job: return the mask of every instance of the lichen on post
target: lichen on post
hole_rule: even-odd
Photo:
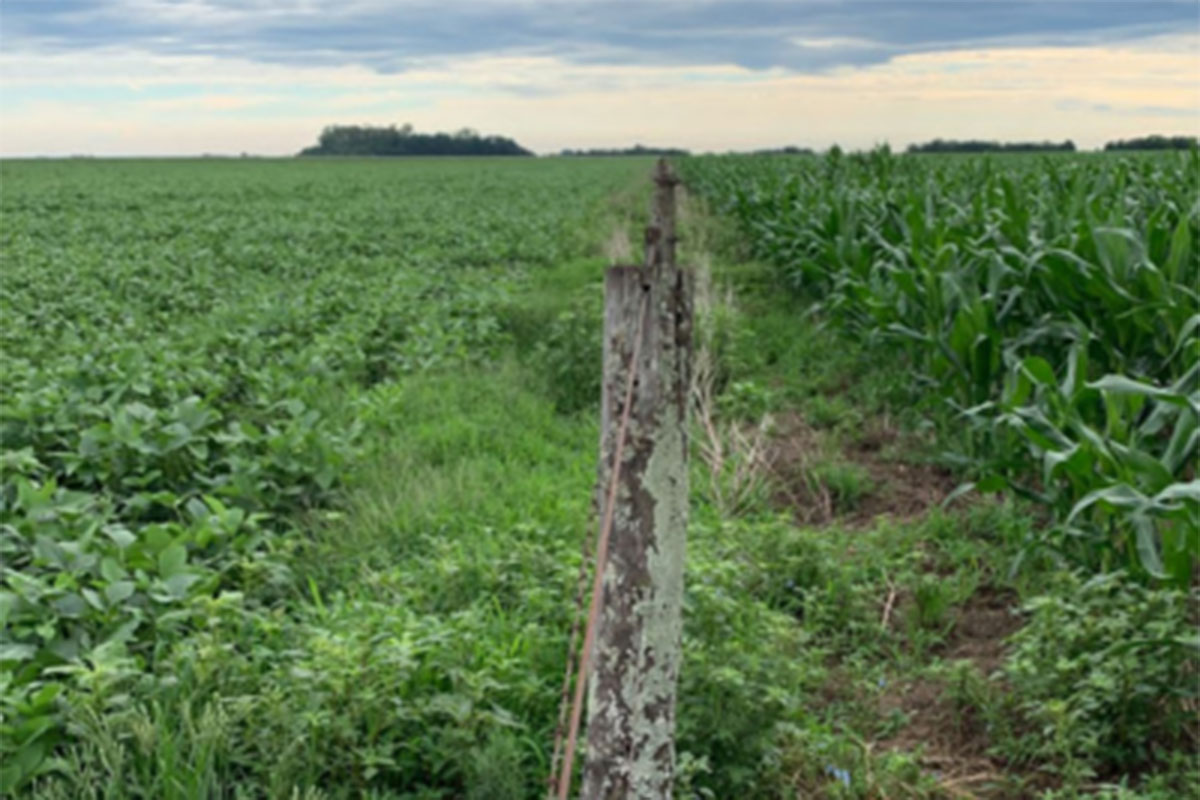
[[[681,654],[683,578],[688,502],[686,426],[690,377],[692,303],[691,275],[674,264],[674,178],[660,161],[645,266],[611,268],[606,276],[601,452],[599,479],[602,495],[613,473],[617,420],[621,418],[630,368],[634,371],[634,386],[615,504],[589,683],[587,737],[582,797],[588,800],[623,798],[670,798],[674,773],[675,694]]]

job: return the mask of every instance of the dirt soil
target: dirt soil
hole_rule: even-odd
[[[821,453],[823,437],[799,413],[779,416],[764,459],[778,487],[774,499],[779,507],[791,510],[801,524],[830,524],[836,520],[850,527],[868,527],[879,517],[888,516],[898,520],[916,519],[944,501],[957,485],[955,478],[947,471],[935,465],[905,462],[891,454],[903,444],[895,429],[883,428],[869,430],[851,446],[841,451],[840,458],[865,469],[870,478],[870,486],[865,495],[845,507],[822,486],[809,477],[815,454]]]
[[[899,521],[914,520],[943,503],[958,483],[952,475],[936,465],[903,461],[897,454],[905,452],[905,442],[896,430],[883,427],[863,432],[854,442],[835,453],[828,449],[828,438],[808,424],[800,413],[779,416],[763,458],[777,488],[773,499],[779,508],[790,510],[800,524],[825,525],[835,523],[852,529],[869,527],[882,516]],[[919,752],[921,766],[936,775],[946,796],[966,798],[1004,797],[1003,764],[987,754],[991,745],[985,725],[972,708],[955,703],[943,682],[920,679],[889,685],[877,701],[880,720],[901,712],[907,721],[901,730],[871,744],[876,751]],[[957,612],[956,621],[945,642],[935,653],[946,661],[969,660],[985,677],[994,674],[1003,664],[1006,638],[1020,626],[1020,619],[1012,611],[1017,599],[1011,593],[983,586]],[[831,494],[811,478],[811,467],[822,459],[837,458],[862,467],[871,478],[868,491],[847,507],[841,507]],[[834,702],[840,693],[836,678],[826,687],[823,702]]]
[[[965,606],[961,609],[943,656],[947,660],[970,660],[986,677],[1000,668],[1005,654],[1004,640],[1020,627],[1021,620],[1013,611],[1018,599],[1011,592],[1001,591],[988,587],[983,587],[975,592]]]
[[[985,725],[972,708],[959,706],[948,694],[945,684],[929,680],[917,680],[892,686],[879,699],[879,713],[883,719],[899,710],[909,722],[893,735],[875,744],[879,749],[903,752],[921,752],[920,765],[936,774],[943,789],[953,797],[1002,797],[1003,764],[988,755],[990,742]],[[1004,640],[1020,626],[1020,619],[1011,612],[1016,599],[1012,594],[985,587],[975,593],[959,611],[956,623],[939,655],[947,661],[968,660],[986,677],[996,672],[1004,660]]]

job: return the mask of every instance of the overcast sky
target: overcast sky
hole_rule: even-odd
[[[863,147],[887,140],[897,147],[928,138],[1072,139],[1085,148],[1134,134],[1200,132],[1200,0],[940,0],[868,0],[765,2],[585,2],[561,0],[0,0],[0,153],[5,155],[234,153],[289,154],[314,141],[322,126],[333,123],[412,123],[420,130],[452,130],[466,126],[511,136],[536,151],[642,143],[719,150],[788,145]]]

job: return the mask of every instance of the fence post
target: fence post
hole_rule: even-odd
[[[601,445],[599,483],[602,509],[614,465],[619,420],[628,413],[620,473],[615,493],[608,559],[603,576],[601,609],[597,623],[588,689],[587,747],[581,796],[586,800],[671,797],[674,768],[675,695],[681,654],[684,555],[688,507],[687,420],[692,347],[692,283],[690,273],[675,265],[675,178],[665,161],[657,163],[651,225],[646,230],[645,266],[612,266],[606,275]],[[631,395],[625,393],[633,370]],[[628,411],[624,408],[627,395],[632,397]]]

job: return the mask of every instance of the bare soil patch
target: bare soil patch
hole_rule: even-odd
[[[919,753],[922,766],[938,775],[941,786],[949,795],[957,797],[997,797],[1005,795],[1000,782],[1004,772],[1003,762],[987,754],[991,744],[986,727],[973,708],[956,702],[942,682],[920,679],[891,686],[879,699],[879,709],[882,719],[899,711],[907,720],[905,726],[889,737],[876,743],[879,750]],[[1021,621],[1013,612],[1016,600],[1012,593],[985,587],[975,593],[958,612],[955,625],[940,653],[946,660],[968,660],[986,677],[995,674],[1004,660],[1006,638],[1020,627]]]
[[[1010,592],[984,587],[975,592],[964,607],[959,610],[957,620],[943,654],[947,660],[969,660],[985,675],[991,675],[1001,666],[1005,652],[1005,640],[1021,626],[1021,618],[1013,612],[1018,602],[1016,596]]]
[[[959,482],[944,468],[906,457],[924,449],[921,443],[882,423],[855,434],[852,441],[835,446],[836,436],[809,424],[801,413],[778,416],[762,456],[775,488],[773,499],[778,508],[790,510],[800,524],[868,528],[881,518],[911,522],[943,504]],[[988,754],[991,744],[986,725],[973,707],[956,700],[945,683],[935,679],[898,680],[886,686],[877,699],[878,720],[902,715],[904,724],[869,745],[876,752],[917,753],[921,766],[936,776],[944,795],[959,798],[1002,798],[1012,791],[1005,784],[1004,763]],[[1013,610],[1017,600],[1013,593],[983,586],[955,611],[954,626],[935,653],[948,661],[968,660],[985,676],[993,676],[1003,664],[1006,640],[1022,623]],[[840,463],[856,466],[867,478],[864,491],[851,502],[841,499],[818,479],[821,464]],[[851,701],[852,689],[835,667],[817,702],[824,706]],[[900,591],[888,601],[897,608],[910,601]]]
[[[764,460],[777,486],[773,499],[778,507],[790,510],[801,524],[829,524],[836,520],[854,527],[866,527],[878,518],[886,516],[899,520],[915,519],[942,503],[958,483],[947,470],[936,465],[905,460],[895,454],[904,450],[905,441],[896,430],[884,427],[868,430],[851,446],[830,453],[824,434],[808,424],[802,415],[793,413],[780,416],[776,421],[773,435],[766,448]],[[828,489],[814,472],[821,460],[838,459],[863,469],[868,477],[863,495],[847,501]]]

